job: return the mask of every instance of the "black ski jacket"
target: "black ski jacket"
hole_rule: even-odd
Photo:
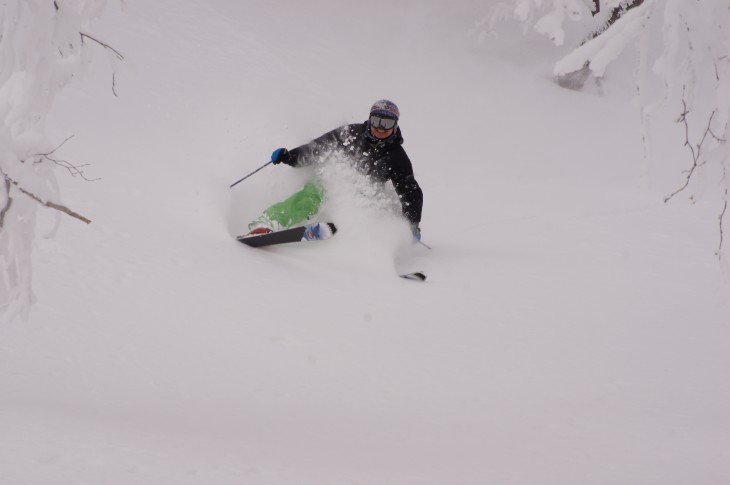
[[[377,140],[369,134],[368,122],[346,125],[331,131],[308,143],[289,151],[289,159],[282,162],[294,167],[310,165],[316,158],[324,156],[333,151],[342,152],[352,159],[356,168],[376,181],[382,183],[391,181],[400,199],[404,216],[412,223],[416,224],[420,223],[423,203],[422,191],[414,176],[411,162],[402,146],[403,139],[399,126],[393,135],[385,140]]]

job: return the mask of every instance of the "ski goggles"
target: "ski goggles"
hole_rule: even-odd
[[[389,130],[394,128],[397,124],[397,120],[391,118],[387,118],[376,115],[371,115],[369,119],[370,125],[376,129]]]

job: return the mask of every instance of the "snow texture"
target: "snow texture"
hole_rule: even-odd
[[[94,37],[125,53],[123,62],[112,61],[119,98],[113,95],[109,53],[96,44],[93,57],[56,96],[40,134],[49,149],[75,134],[55,155],[86,167],[91,183],[57,171],[63,202],[94,221],[89,226],[66,216],[52,239],[17,240],[32,245],[34,304],[27,318],[0,323],[0,480],[3,484],[106,485],[512,484],[517,485],[718,485],[730,482],[730,352],[730,296],[726,269],[715,256],[722,199],[712,193],[688,203],[694,187],[668,205],[662,199],[682,182],[688,161],[681,128],[655,117],[651,135],[666,142],[655,146],[651,187],[641,187],[638,175],[643,153],[633,85],[607,78],[603,96],[562,90],[550,80],[552,52],[535,45],[526,50],[520,32],[478,45],[466,33],[484,12],[485,2],[312,0],[308,2],[156,0],[109,4],[91,29]],[[423,240],[435,249],[409,246],[409,228],[383,199],[367,205],[356,175],[337,162],[307,169],[272,165],[230,190],[230,184],[266,161],[274,147],[295,147],[341,124],[364,121],[373,102],[384,97],[398,103],[406,148],[424,192]],[[325,242],[256,250],[234,240],[262,209],[295,191],[316,174],[330,183],[325,216],[339,224],[337,236]],[[18,194],[16,203],[36,205],[34,224],[41,235],[56,227],[57,212]],[[26,101],[21,77],[4,84],[3,107]],[[425,270],[429,280],[419,284],[396,276],[408,270]]]

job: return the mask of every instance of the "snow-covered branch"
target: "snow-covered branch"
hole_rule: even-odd
[[[560,77],[582,69],[587,65],[594,76],[602,78],[607,68],[625,49],[630,43],[634,42],[641,32],[651,13],[653,2],[647,2],[636,8],[629,10],[601,33],[596,35],[556,63],[554,70],[555,76]]]

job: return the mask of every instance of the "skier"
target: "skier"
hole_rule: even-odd
[[[403,139],[398,122],[400,115],[398,107],[391,101],[383,99],[373,103],[367,122],[341,126],[304,145],[290,150],[278,148],[272,153],[271,161],[274,165],[282,163],[295,167],[308,166],[326,154],[339,151],[351,159],[356,169],[378,183],[391,182],[400,200],[403,214],[410,224],[415,241],[420,241],[420,224],[423,200],[422,191],[414,176],[411,162],[402,146]],[[300,190],[285,200],[266,209],[260,217],[250,223],[248,236],[255,236],[298,225],[316,214],[324,197],[324,188],[318,182],[309,182]]]

